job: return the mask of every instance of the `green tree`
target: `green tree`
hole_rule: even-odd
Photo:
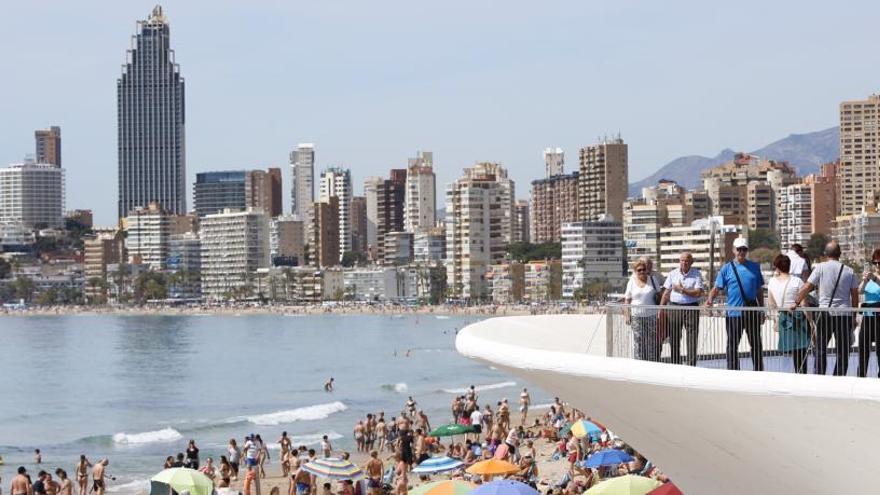
[[[13,283],[13,294],[16,299],[22,299],[27,302],[31,302],[35,289],[35,284],[30,278],[22,277],[17,277]]]
[[[339,288],[335,289],[332,295],[332,300],[336,301],[340,301],[344,300],[345,296],[345,292],[342,288]]]
[[[507,253],[510,260],[523,263],[536,260],[561,259],[561,243],[555,242],[547,242],[536,244],[525,242],[516,242],[508,244]]]
[[[36,303],[43,306],[53,305],[59,302],[59,291],[53,287],[50,288],[38,294],[36,298]]]
[[[137,304],[143,304],[150,300],[159,300],[167,298],[168,290],[168,282],[167,277],[164,273],[152,271],[144,271],[137,276],[134,282],[134,299]]]
[[[768,229],[750,229],[748,233],[749,244],[749,248],[753,251],[760,248],[767,248],[778,252],[780,248],[780,243],[776,232]]]
[[[826,244],[830,241],[829,236],[821,233],[813,233],[810,238],[806,247],[804,245],[805,253],[811,261],[816,261],[823,255]]]
[[[760,247],[756,249],[750,251],[749,256],[752,260],[762,264],[772,264],[773,260],[780,252],[777,250],[765,247]]]
[[[363,265],[367,263],[367,258],[365,254],[361,252],[351,251],[347,251],[343,253],[341,261],[342,267],[350,267]]]
[[[12,267],[9,262],[4,259],[0,258],[0,279],[4,279],[8,277],[12,271]]]

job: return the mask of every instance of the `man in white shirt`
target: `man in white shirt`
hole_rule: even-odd
[[[477,442],[479,442],[480,436],[482,432],[482,425],[483,415],[478,406],[470,414],[471,425],[474,430]]]
[[[805,282],[806,282],[809,272],[807,261],[803,254],[803,247],[799,244],[795,243],[791,245],[790,250],[786,254],[789,258],[791,263],[790,268],[789,275],[800,279]]]
[[[670,271],[667,275],[663,286],[665,290],[661,302],[661,306],[670,305],[676,308],[666,312],[666,327],[670,342],[672,363],[681,364],[683,359],[680,353],[682,327],[686,331],[687,365],[696,366],[698,341],[699,321],[699,302],[705,291],[705,285],[700,270],[693,267],[693,258],[692,253],[685,251],[679,255],[679,267]]]

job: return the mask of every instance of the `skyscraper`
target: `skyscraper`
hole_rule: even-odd
[[[314,175],[315,153],[314,144],[308,143],[297,144],[297,148],[290,153],[290,162],[292,175],[291,198],[292,214],[302,220],[309,220],[311,216],[311,210],[315,200],[314,189]]]
[[[874,94],[863,100],[845,101],[840,104],[840,164],[839,172],[840,180],[839,215],[851,215],[860,213],[865,206],[873,206],[875,194],[880,194],[880,135],[877,130],[880,123],[880,94]]]
[[[433,169],[433,152],[420,152],[416,158],[409,159],[406,180],[404,230],[408,232],[413,232],[434,227],[436,203],[436,181]]]
[[[564,173],[564,151],[560,148],[546,148],[543,153],[545,165],[546,178],[550,178]]]
[[[170,27],[160,5],[156,6],[147,20],[138,22],[121,76],[117,81],[118,127],[118,216],[123,218],[134,208],[147,206],[152,201],[158,202],[164,210],[177,214],[186,214],[186,197],[184,81],[174,57],[174,52],[170,47]]]
[[[330,167],[321,173],[320,192],[320,201],[326,202],[332,197],[338,197],[338,235],[339,257],[340,262],[344,253],[351,250],[351,204],[353,188],[352,186],[350,170],[337,167]]]
[[[60,127],[53,126],[48,129],[35,131],[35,153],[36,163],[52,164],[58,167],[62,167],[61,158],[61,134]]]
[[[616,221],[621,222],[623,213],[622,204],[627,199],[628,187],[628,147],[621,138],[607,139],[598,144],[582,148],[579,155],[580,167],[580,172],[578,180],[578,216],[580,220],[589,221],[598,221],[604,215],[610,215]]]
[[[243,210],[249,207],[263,209],[271,219],[280,213],[281,201],[281,171],[277,168],[269,168],[268,171],[259,170],[217,171],[196,173],[196,181],[193,185],[194,210],[200,218],[206,215],[221,212],[225,209],[232,209]]]
[[[0,170],[0,223],[19,222],[27,229],[58,228],[64,225],[63,216],[65,208],[65,178],[64,169],[50,164],[23,163],[25,164],[13,164]]]
[[[385,247],[385,236],[392,232],[402,232],[404,228],[405,192],[407,173],[407,169],[391,169],[389,179],[384,180],[378,184],[376,193],[377,201],[376,248],[376,260],[380,263],[384,263]]]

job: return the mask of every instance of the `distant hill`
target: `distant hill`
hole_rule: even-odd
[[[787,161],[798,169],[799,174],[804,175],[818,171],[821,164],[837,160],[839,156],[839,126],[820,131],[803,134],[792,134],[785,138],[778,140],[750,153],[764,158],[782,161]],[[709,168],[733,159],[735,152],[730,149],[724,149],[714,157],[692,155],[676,158],[660,168],[657,172],[637,182],[630,184],[629,191],[630,196],[639,195],[642,187],[654,185],[661,179],[673,180],[687,188],[693,188],[702,184],[700,175],[703,169]]]

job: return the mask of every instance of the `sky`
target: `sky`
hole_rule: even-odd
[[[298,142],[316,143],[317,171],[331,165],[351,168],[358,195],[367,176],[385,175],[421,150],[434,151],[440,208],[445,187],[476,161],[496,161],[508,168],[519,198],[527,199],[530,181],[544,176],[542,149],[561,146],[566,153],[566,172],[576,169],[578,149],[619,132],[629,145],[630,181],[640,180],[679,155],[714,155],[722,149],[753,150],[790,134],[816,131],[838,124],[838,103],[880,92],[880,2],[756,1],[471,1],[256,0],[170,0],[162,3],[171,26],[172,45],[186,81],[186,162],[189,187],[198,171],[275,167],[284,169],[285,211],[290,211],[288,154]],[[116,84],[137,20],[147,18],[155,1],[59,1],[6,3],[0,46],[0,164],[13,163],[34,152],[33,130],[56,124],[62,127],[63,164],[67,174],[67,208],[93,209],[98,225],[115,224],[117,195]]]

